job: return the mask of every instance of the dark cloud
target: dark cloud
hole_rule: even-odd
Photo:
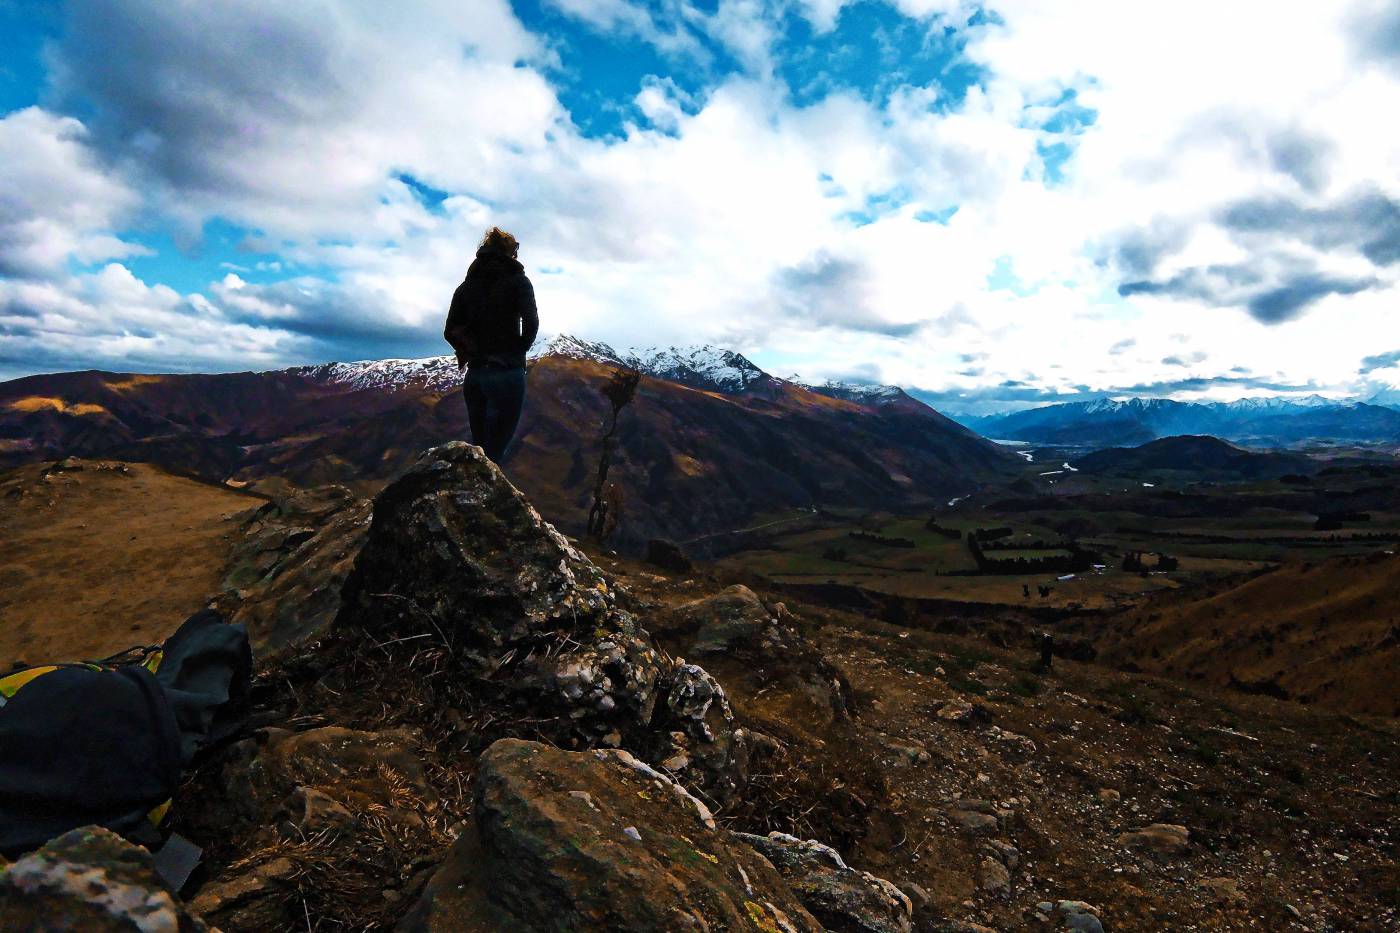
[[[1315,262],[1300,257],[1297,243],[1322,252],[1340,251],[1359,254],[1378,268],[1400,263],[1400,203],[1375,187],[1360,189],[1330,203],[1318,205],[1283,196],[1247,198],[1228,205],[1217,213],[1213,220],[1251,255],[1242,262],[1188,268],[1163,279],[1152,274],[1163,258],[1184,246],[1187,230],[1158,220],[1140,230],[1123,232],[1106,249],[1105,254],[1122,276],[1119,295],[1158,295],[1201,302],[1219,307],[1241,307],[1261,323],[1272,325],[1296,319],[1317,302],[1331,295],[1351,295],[1382,285],[1378,276],[1329,274],[1320,270]],[[1306,191],[1325,184],[1331,145],[1300,130],[1287,130],[1268,136],[1268,152],[1276,168],[1293,176]]]
[[[780,269],[773,275],[773,292],[776,303],[793,316],[819,326],[827,326],[879,334],[892,337],[908,337],[920,329],[921,323],[893,323],[882,318],[869,307],[868,295],[872,274],[865,264],[823,251],[798,265]]]
[[[1378,285],[1375,279],[1345,279],[1321,276],[1308,275],[1295,278],[1283,285],[1255,296],[1246,303],[1247,312],[1263,323],[1273,324],[1295,319],[1311,304],[1329,295],[1351,295]]]
[[[1223,307],[1242,307],[1260,323],[1274,325],[1298,318],[1312,304],[1332,294],[1351,295],[1377,286],[1379,282],[1373,278],[1350,279],[1323,275],[1298,262],[1275,262],[1267,269],[1247,264],[1219,265],[1185,270],[1169,279],[1158,281],[1147,280],[1126,282],[1119,286],[1118,293],[1126,297],[1141,294],[1196,300]]]
[[[1180,250],[1186,243],[1189,233],[1189,226],[1159,219],[1146,226],[1124,231],[1112,241],[1108,249],[1108,259],[1128,278],[1145,278],[1153,275],[1160,261],[1165,257]]]
[[[1368,356],[1362,359],[1358,373],[1364,375],[1378,369],[1389,368],[1400,364],[1400,349]]]
[[[1362,58],[1380,63],[1400,72],[1400,2],[1382,2],[1363,9],[1359,7],[1351,19],[1351,40]]]
[[[1318,208],[1306,206],[1285,198],[1260,198],[1241,201],[1225,209],[1219,218],[1222,225],[1233,233],[1295,239],[1319,249],[1346,249],[1355,250],[1377,265],[1385,266],[1400,262],[1400,204],[1378,190],[1371,189],[1358,192],[1329,206]]]
[[[1268,137],[1266,145],[1271,163],[1276,170],[1292,177],[1305,191],[1316,192],[1325,187],[1329,176],[1330,162],[1336,145],[1325,138],[1297,129],[1288,129],[1275,132]]]
[[[319,350],[319,358],[343,360],[394,357],[414,358],[444,353],[440,332],[441,322],[437,319],[421,323],[409,323],[384,311],[390,304],[386,296],[371,294],[315,278],[296,278],[263,285],[246,283],[235,289],[220,285],[212,291],[224,317],[233,323],[272,327],[295,337],[309,338]]]
[[[300,127],[312,132],[351,117],[355,96],[349,93],[337,44],[345,44],[335,16],[326,17],[327,9],[298,4],[264,5],[253,14],[221,5],[173,6],[153,0],[77,0],[69,4],[59,58],[58,87],[64,96],[93,107],[96,128],[109,144],[141,154],[141,162],[181,190],[234,194],[261,183],[240,164],[237,152],[260,143],[260,136]]]

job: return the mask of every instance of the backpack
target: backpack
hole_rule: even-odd
[[[234,733],[251,678],[251,653],[244,627],[226,624],[214,610],[204,610],[188,618],[163,646],[128,651],[105,661],[46,665],[22,669],[0,677],[0,856],[14,858],[73,828],[99,824],[147,847],[159,842],[159,828],[187,767],[199,750]]]

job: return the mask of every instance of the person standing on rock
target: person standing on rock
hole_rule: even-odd
[[[517,257],[519,244],[513,235],[494,226],[485,235],[461,285],[454,292],[443,336],[455,351],[459,369],[465,367],[464,393],[472,439],[493,462],[500,463],[517,427],[526,391],[526,354],[537,336],[539,321],[533,287]]]

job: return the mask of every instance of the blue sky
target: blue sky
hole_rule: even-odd
[[[1400,108],[1400,50],[1393,47],[1400,4],[1360,0],[1278,15],[1269,3],[1142,5],[963,0],[473,0],[238,2],[180,7],[165,0],[0,0],[0,379],[73,367],[153,371],[263,369],[321,360],[438,354],[442,311],[484,228],[498,222],[518,233],[547,329],[625,345],[721,343],[785,375],[899,382],[954,410],[986,410],[1130,391],[1189,397],[1315,391],[1362,394],[1400,381],[1397,271],[1400,267],[1400,130],[1382,116]]]

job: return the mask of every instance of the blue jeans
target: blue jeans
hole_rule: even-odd
[[[500,462],[516,430],[522,410],[526,386],[526,372],[524,368],[500,369],[469,367],[464,383],[464,392],[473,444],[477,444],[493,462]]]

